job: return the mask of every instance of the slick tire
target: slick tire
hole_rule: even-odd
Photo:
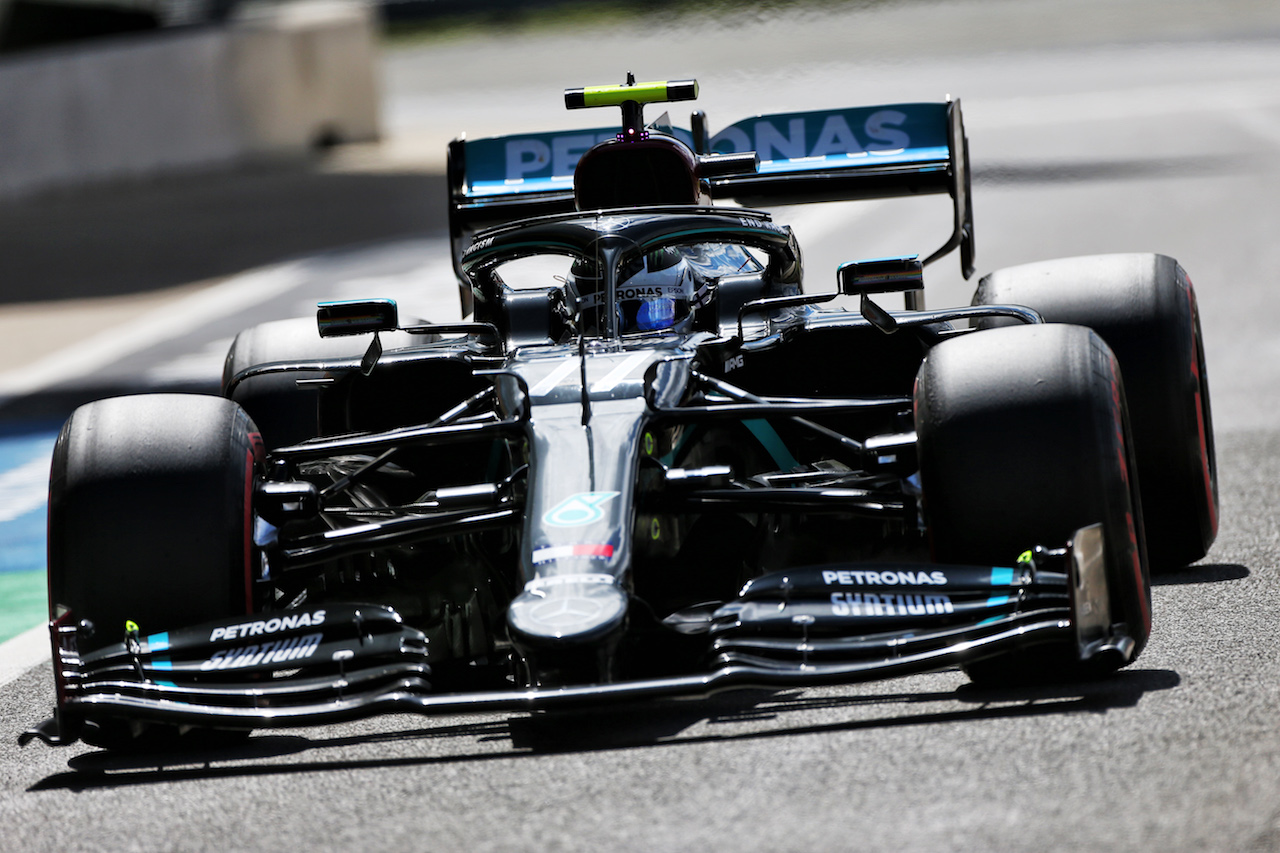
[[[927,527],[935,557],[940,562],[1012,566],[1020,553],[1036,545],[1061,548],[1078,528],[1103,523],[1112,622],[1124,622],[1139,654],[1149,637],[1151,627],[1150,586],[1122,378],[1113,353],[1096,333],[1079,326],[1048,324],[991,329],[944,341],[931,350],[919,369],[915,397],[921,483]],[[1114,662],[1088,667],[1078,664],[1073,643],[1034,646],[965,666],[972,680],[984,683],[1074,679],[1102,675]]]
[[[124,640],[126,619],[136,623],[144,635],[249,612],[252,608],[253,535],[250,502],[262,448],[256,427],[239,406],[218,396],[155,394],[101,400],[78,408],[64,426],[55,444],[51,472],[48,527],[50,618],[59,618],[68,608],[76,622],[93,626],[80,632],[81,654]]]
[[[1038,310],[1048,322],[1082,325],[1092,328],[1110,345],[1120,364],[1127,392],[1152,571],[1177,569],[1204,557],[1216,536],[1218,524],[1218,491],[1214,440],[1202,337],[1194,290],[1186,272],[1170,257],[1154,254],[1120,254],[1060,259],[1000,270],[982,278],[974,298],[974,304],[1020,304]]]

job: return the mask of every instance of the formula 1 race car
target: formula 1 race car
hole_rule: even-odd
[[[695,81],[625,85],[567,90],[567,107],[620,107],[621,127],[457,141],[449,146],[450,234],[466,323],[403,322],[389,299],[320,304],[317,319],[266,323],[240,333],[227,356],[222,396],[154,394],[99,400],[75,411],[54,449],[49,512],[49,585],[57,714],[21,738],[127,747],[193,730],[230,732],[334,722],[380,714],[549,709],[595,702],[855,682],[958,666],[981,684],[1096,677],[1134,661],[1151,633],[1149,573],[1202,558],[1217,533],[1217,486],[1206,374],[1192,282],[1172,258],[1145,254],[1080,257],[1000,270],[982,279],[971,307],[925,310],[923,267],[957,248],[966,279],[974,270],[967,144],[958,100],[758,116],[711,134],[701,112],[688,130],[643,121],[644,105],[695,98]],[[839,268],[835,292],[805,291],[796,237],[758,206],[947,193],[955,209],[953,236],[932,255],[853,261]]]

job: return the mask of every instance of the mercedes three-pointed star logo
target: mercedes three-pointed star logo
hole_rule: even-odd
[[[562,629],[593,621],[601,612],[603,608],[602,603],[578,596],[556,596],[533,605],[529,610],[529,618],[533,621],[558,629]]]

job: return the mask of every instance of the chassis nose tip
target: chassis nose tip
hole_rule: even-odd
[[[614,651],[625,627],[629,598],[610,575],[581,576],[554,576],[533,581],[513,601],[508,610],[508,622],[512,641],[524,662],[531,685],[553,687],[612,681]]]
[[[508,623],[517,644],[541,648],[558,647],[595,643],[621,631],[628,606],[628,596],[610,575],[594,576],[565,576],[542,579],[532,582],[512,602],[508,610]]]

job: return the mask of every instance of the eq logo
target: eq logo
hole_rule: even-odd
[[[614,491],[608,492],[585,492],[576,494],[568,498],[543,515],[543,520],[548,524],[558,527],[577,527],[597,522],[604,518],[603,506],[621,493]]]

